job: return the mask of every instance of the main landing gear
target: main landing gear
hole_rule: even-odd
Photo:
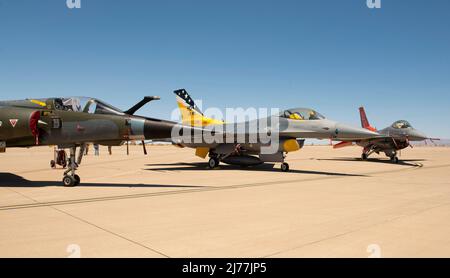
[[[81,145],[80,148],[79,152],[78,159],[76,159],[76,146],[70,148],[70,156],[68,160],[68,166],[67,164],[68,169],[64,172],[63,182],[64,186],[69,187],[75,186],[80,184],[81,179],[80,178],[76,173],[76,171],[78,167],[81,163],[84,153],[85,153],[86,145]]]
[[[399,163],[399,159],[397,155],[397,151],[395,150],[386,150],[385,153],[387,157],[389,157],[391,162],[397,164]],[[380,153],[372,149],[368,148],[370,149],[365,149],[362,154],[361,157],[362,160],[367,160],[370,155],[375,152],[378,153]]]
[[[220,160],[216,157],[212,157],[209,159],[208,166],[211,169],[213,169],[219,166],[220,162]]]
[[[361,156],[361,159],[364,161],[368,160],[369,156],[375,152],[375,151],[373,147],[367,147],[366,149],[365,147]]]
[[[389,157],[391,162],[397,164],[399,163],[399,159],[397,155],[397,151],[396,150],[392,150],[388,152],[385,152],[388,157]]]
[[[281,170],[284,172],[288,172],[289,170],[289,164],[285,162],[284,161],[281,165]]]
[[[391,162],[397,164],[399,163],[399,158],[395,155],[393,156],[391,156],[390,159]]]

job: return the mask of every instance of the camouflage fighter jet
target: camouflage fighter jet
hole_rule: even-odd
[[[0,102],[0,152],[5,152],[8,147],[29,147],[47,145],[57,145],[61,148],[70,150],[70,157],[68,161],[68,168],[64,173],[63,182],[64,186],[74,186],[80,184],[80,177],[76,175],[76,171],[81,162],[87,143],[91,143],[109,146],[117,146],[130,140],[141,140],[165,138],[170,138],[172,128],[176,123],[157,119],[134,116],[135,112],[147,103],[153,100],[159,99],[159,97],[146,97],[127,111],[123,111],[95,98],[77,97],[62,98],[32,99]],[[79,150],[78,158],[76,156],[77,146]]]

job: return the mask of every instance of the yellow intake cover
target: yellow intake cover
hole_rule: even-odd
[[[195,155],[202,158],[206,158],[206,157],[209,152],[209,148],[205,147],[199,147],[195,149],[197,150],[196,151]]]
[[[288,153],[289,152],[294,152],[299,150],[300,148],[300,146],[296,139],[288,139],[290,140],[286,140],[283,144],[283,148],[284,152]]]

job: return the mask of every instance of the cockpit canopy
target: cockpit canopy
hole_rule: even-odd
[[[47,99],[46,104],[53,107],[54,110],[60,110],[78,112],[94,114],[124,115],[123,111],[95,98],[79,97],[68,97],[66,98],[59,98]]]
[[[280,117],[297,120],[322,120],[326,118],[321,114],[314,110],[307,108],[295,108],[293,109],[289,109],[284,111],[280,113]]]
[[[396,129],[403,129],[410,128],[412,127],[410,123],[409,122],[404,120],[399,120],[401,121],[396,121],[396,122],[392,124],[392,127]]]

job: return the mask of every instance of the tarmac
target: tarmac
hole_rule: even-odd
[[[94,156],[92,148],[78,171],[82,183],[76,187],[63,187],[61,183],[63,169],[50,169],[49,162],[53,157],[52,148],[10,149],[0,155],[0,257],[276,257],[450,257],[450,147],[418,147],[402,151],[399,165],[390,163],[385,157],[374,155],[370,161],[360,161],[361,148],[355,147],[334,150],[329,146],[306,146],[300,151],[288,155],[291,171],[287,173],[281,172],[278,165],[265,165],[253,168],[245,168],[223,165],[213,170],[206,169],[206,160],[195,157],[192,149],[182,149],[172,146],[147,146],[149,155],[145,157],[140,146],[133,146],[128,157],[125,147],[114,147],[112,157],[103,147],[99,157]]]

